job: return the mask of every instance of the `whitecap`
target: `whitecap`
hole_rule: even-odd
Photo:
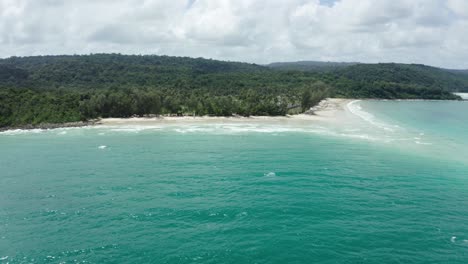
[[[352,138],[361,139],[372,141],[376,141],[380,139],[371,136],[367,134],[352,134],[340,133],[342,134],[337,134],[344,137]]]
[[[360,130],[361,129],[353,128],[348,128],[343,131],[350,132],[359,132]]]
[[[138,133],[143,129],[135,128],[114,128],[116,129],[111,129],[111,131],[116,132],[129,132]]]
[[[0,257],[0,260],[7,260],[9,256],[3,256],[5,257]]]
[[[248,215],[248,213],[244,211],[236,215],[239,217],[243,217]]]
[[[115,132],[119,132],[138,133],[147,130],[160,130],[161,128],[160,126],[156,126],[138,125],[133,125],[129,126],[102,126],[99,128],[107,128],[111,131]]]
[[[455,243],[457,237],[456,236],[452,236],[450,240],[452,243]]]
[[[30,134],[34,134],[41,133],[48,130],[40,129],[17,129],[13,130],[8,130],[1,132],[0,133],[0,134],[7,135],[15,135]]]
[[[202,133],[225,134],[232,134],[255,133],[265,133],[274,134],[290,132],[311,132],[303,128],[291,127],[277,126],[267,125],[263,126],[259,125],[233,124],[224,124],[222,125],[193,126],[176,127],[172,127],[173,131],[179,133],[183,134],[190,133]]]
[[[417,141],[415,141],[416,144],[421,145],[432,145],[432,143]]]
[[[264,176],[267,177],[273,177],[277,176],[275,172],[267,172],[269,173],[265,173]]]
[[[211,127],[205,127],[191,126],[187,126],[189,127],[184,127],[174,128],[174,130],[175,132],[184,134],[187,133],[195,133],[199,132],[208,133],[216,132],[216,126],[215,128]],[[219,127],[218,128],[219,130]]]
[[[37,134],[47,132],[56,132],[58,136],[59,135],[62,135],[67,134],[68,129],[69,130],[88,129],[95,128],[91,126],[87,126],[89,127],[65,127],[53,128],[43,129],[39,128],[33,129],[16,129],[8,130],[0,132],[0,135],[14,135],[33,134]]]
[[[103,145],[102,145],[97,148],[102,150],[107,148],[107,146]]]

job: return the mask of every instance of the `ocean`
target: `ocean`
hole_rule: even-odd
[[[131,125],[1,132],[0,137],[0,263],[468,263],[468,114],[468,102],[442,101],[352,101],[331,121],[236,121],[159,124],[148,126]]]

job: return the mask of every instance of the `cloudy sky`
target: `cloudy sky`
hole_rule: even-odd
[[[468,0],[118,0],[0,0],[0,57],[53,54],[80,54],[108,52],[116,52],[128,54],[162,54],[264,63],[280,61],[312,60],[333,61],[388,62],[421,63],[452,68],[468,68]]]

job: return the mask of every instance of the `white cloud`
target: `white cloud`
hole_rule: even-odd
[[[458,15],[463,17],[468,18],[468,1],[464,0],[446,0],[448,1],[448,5],[451,10]]]
[[[308,0],[216,0],[123,0],[119,1],[105,0],[0,0],[0,56],[50,54],[64,54],[110,52],[178,55],[265,63],[275,61],[304,60],[321,60],[373,62],[388,61],[423,63],[454,68],[468,68],[468,54],[466,46],[468,33],[468,0],[348,0],[330,1]]]

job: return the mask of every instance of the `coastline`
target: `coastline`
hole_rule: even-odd
[[[247,117],[241,116],[230,116],[226,117],[220,116],[170,116],[148,117],[115,118],[104,118],[99,120],[97,126],[130,126],[134,125],[143,126],[148,125],[167,124],[190,123],[211,123],[234,122],[278,122],[301,121],[332,121],[337,114],[337,113],[345,110],[347,104],[354,99],[328,98],[321,101],[320,103],[304,113],[295,115],[277,116],[251,116]]]
[[[331,121],[336,117],[337,113],[346,109],[346,105],[354,99],[332,98],[328,98],[321,101],[321,102],[304,113],[294,115],[278,116],[251,116],[247,117],[243,116],[169,116],[143,117],[117,118],[104,118],[86,121],[62,123],[47,123],[35,125],[29,125],[10,127],[6,127],[0,128],[0,132],[20,130],[47,130],[63,128],[93,127],[106,126],[139,126],[163,124],[194,123],[211,123],[234,122],[276,122],[299,121]]]
[[[3,132],[17,130],[32,130],[34,129],[45,130],[63,128],[73,128],[91,126],[100,125],[99,120],[90,120],[86,121],[73,122],[61,123],[46,123],[35,125],[30,124],[26,125],[9,127],[0,127],[0,132]]]
[[[105,118],[101,119],[93,125],[98,126],[102,125],[107,126],[155,125],[160,124],[202,123],[243,122],[287,122],[292,121],[331,122],[344,121],[343,118],[348,118],[342,114],[349,111],[348,106],[351,102],[360,101],[376,100],[379,101],[448,101],[446,100],[410,99],[384,99],[366,98],[362,99],[350,98],[326,98],[313,107],[303,113],[283,116],[251,116],[247,117],[243,116],[169,116],[147,117],[113,118]]]
[[[346,122],[348,117],[342,113],[349,112],[348,105],[357,100],[399,101],[447,101],[445,100],[403,99],[374,99],[370,98],[364,99],[338,98],[328,98],[321,101],[315,106],[303,113],[299,114],[280,116],[229,116],[165,116],[165,115],[150,117],[109,118],[101,118],[92,120],[75,122],[61,123],[47,123],[35,125],[28,124],[28,125],[9,127],[0,127],[0,133],[4,132],[20,130],[48,130],[64,128],[95,127],[106,126],[106,127],[129,126],[175,125],[179,124],[210,123],[222,123],[226,122],[235,123],[262,123],[305,122]]]

